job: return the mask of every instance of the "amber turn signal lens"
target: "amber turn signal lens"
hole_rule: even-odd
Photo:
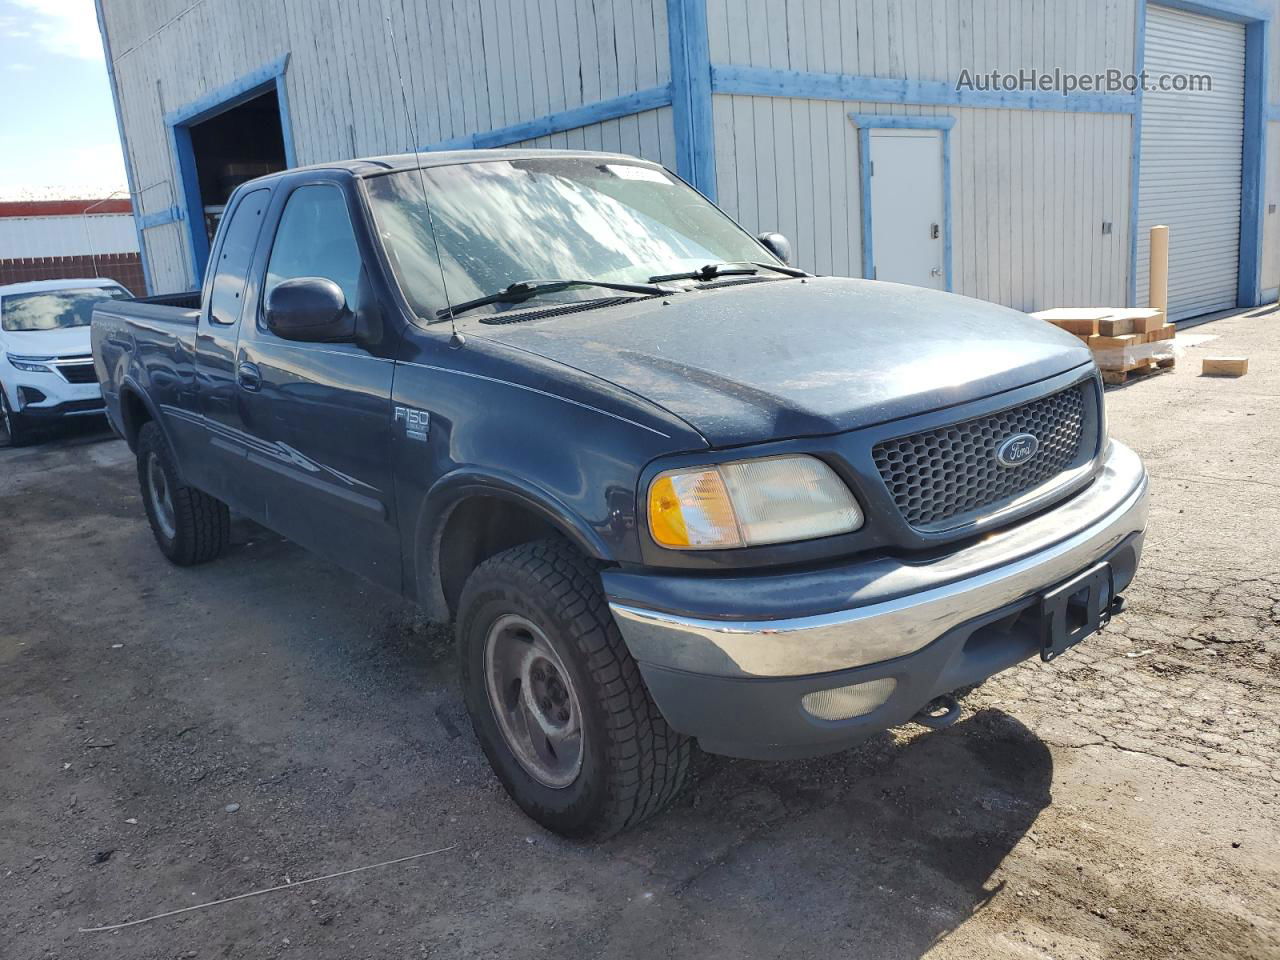
[[[765,458],[663,472],[649,486],[648,517],[651,536],[658,544],[673,549],[718,549],[786,542],[829,536],[858,529],[863,523],[862,511],[850,491],[826,462],[804,455]]]

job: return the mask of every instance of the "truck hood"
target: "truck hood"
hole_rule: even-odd
[[[688,422],[716,447],[846,431],[965,402],[1036,382],[1090,361],[1090,352],[1077,338],[1019,312],[978,300],[899,284],[840,278],[812,278],[722,287],[508,325],[467,324],[474,333],[593,374],[661,406]]]
[[[0,348],[7,353],[23,356],[35,356],[54,357],[88,355],[91,351],[91,326],[84,326],[25,332],[0,331]]]

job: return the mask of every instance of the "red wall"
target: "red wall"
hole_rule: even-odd
[[[146,296],[145,283],[138,253],[113,253],[87,256],[6,259],[0,260],[0,284],[52,279],[99,277],[114,279],[128,289],[136,296]]]

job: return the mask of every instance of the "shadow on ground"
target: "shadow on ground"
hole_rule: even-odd
[[[652,908],[688,920],[684,933],[696,944],[707,927],[693,920],[712,908],[730,913],[704,945],[723,951],[726,928],[747,955],[831,953],[889,960],[919,957],[987,904],[1004,884],[996,876],[1007,854],[1023,839],[1049,801],[1053,767],[1048,747],[1017,720],[1002,712],[988,709],[943,732],[897,741],[887,734],[845,754],[794,764],[765,764],[707,758],[698,782],[684,803],[641,835],[620,837],[608,846],[615,855],[643,864],[666,879],[665,894],[680,904],[634,910],[634,936],[652,935]],[[625,923],[615,933],[609,954],[627,956]]]

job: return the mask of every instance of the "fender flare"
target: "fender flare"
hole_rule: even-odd
[[[475,468],[461,468],[444,475],[431,486],[424,498],[414,525],[414,534],[409,546],[414,595],[434,620],[444,615],[448,608],[439,576],[440,551],[444,533],[456,508],[473,497],[482,496],[505,500],[526,508],[546,521],[589,557],[602,560],[612,560],[612,552],[598,532],[551,493],[524,478],[501,471]]]
[[[119,401],[121,422],[120,426],[131,449],[136,448],[136,434],[132,439],[127,436],[127,425],[124,421],[124,414],[123,409],[126,396],[130,394],[136,395],[146,409],[151,419],[156,422],[168,443],[169,437],[167,426],[161,418],[160,413],[154,402],[147,392],[132,374],[126,374],[122,379],[117,394]]]

